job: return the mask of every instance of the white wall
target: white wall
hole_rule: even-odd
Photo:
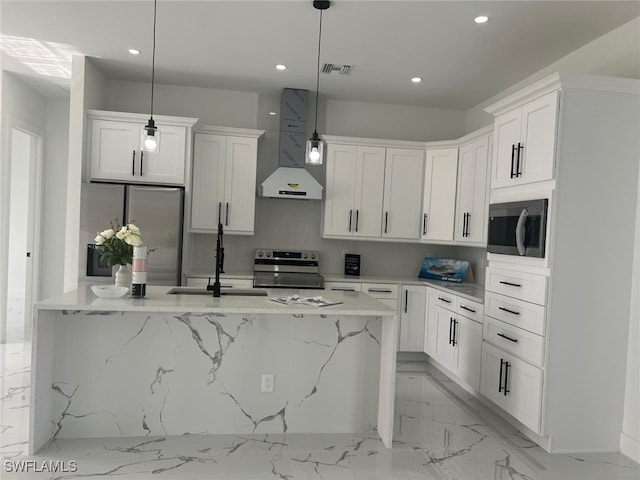
[[[40,297],[44,299],[63,293],[63,277],[65,258],[59,253],[65,251],[64,238],[61,227],[65,225],[66,211],[67,185],[68,144],[69,140],[69,100],[56,99],[47,101],[46,112],[46,142],[44,154],[43,195],[43,213],[42,226],[44,234],[42,245],[40,289]]]
[[[630,321],[629,325],[626,380],[624,411],[622,431],[620,437],[620,451],[637,462],[640,462],[640,190],[639,188],[636,215],[635,244],[633,259],[633,274],[631,288]]]
[[[172,115],[199,118],[201,124],[246,128],[256,128],[258,101],[258,93],[155,84],[154,90],[154,114],[161,115]],[[150,114],[150,84],[146,83],[109,80],[106,85],[106,110]]]
[[[636,78],[640,79],[640,16],[634,20],[585,45],[502,92],[484,101],[467,112],[466,131],[470,132],[489,124],[493,122],[493,117],[483,111],[485,107],[555,72],[575,74],[588,74]]]
[[[466,112],[457,110],[430,108],[414,106],[392,105],[358,102],[329,100],[326,104],[325,126],[321,133],[334,135],[421,141],[451,140],[465,135],[465,126]]]
[[[64,274],[63,291],[76,290],[78,283],[81,184],[83,178],[85,143],[85,130],[86,120],[85,109],[96,109],[105,108],[106,101],[105,86],[106,80],[104,76],[86,56],[75,55],[72,60],[71,90],[69,112],[69,133],[67,173],[66,222]]]
[[[0,95],[2,108],[0,115],[3,120],[0,135],[2,142],[2,150],[0,154],[0,250],[0,314],[3,319],[0,323],[0,342],[5,340],[5,323],[4,318],[6,314],[8,278],[7,280],[9,237],[9,206],[10,156],[7,149],[9,137],[7,116],[11,116],[39,129],[44,131],[45,127],[44,121],[46,109],[46,103],[44,98],[14,75],[2,70],[2,79]]]

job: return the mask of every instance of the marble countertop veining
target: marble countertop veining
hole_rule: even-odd
[[[61,310],[107,312],[117,312],[228,313],[267,314],[312,314],[360,316],[388,316],[397,313],[392,309],[367,295],[356,292],[329,292],[322,290],[309,290],[267,289],[268,296],[224,296],[217,298],[207,295],[175,295],[166,293],[173,287],[165,286],[147,286],[145,298],[131,298],[128,294],[120,298],[110,299],[97,297],[88,286],[36,303],[37,310]],[[285,305],[268,300],[271,298],[295,294],[302,296],[322,296],[333,301],[343,302],[341,304],[323,307],[300,305]]]

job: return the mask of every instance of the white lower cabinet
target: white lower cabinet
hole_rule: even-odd
[[[424,352],[424,342],[426,318],[426,287],[417,285],[402,285],[400,304],[401,305],[400,318],[400,326],[398,350],[405,352]]]
[[[434,310],[435,314],[435,350],[432,355],[446,368],[474,389],[479,391],[480,379],[480,365],[482,342],[482,324],[437,305]]]
[[[399,288],[397,284],[388,284],[366,283],[361,284],[361,291],[370,295],[378,300],[382,303],[397,311],[398,308],[398,294]]]
[[[540,433],[541,428],[540,424],[542,395],[543,375],[542,370],[485,342],[482,351],[482,382],[480,388],[481,393],[534,432]]]

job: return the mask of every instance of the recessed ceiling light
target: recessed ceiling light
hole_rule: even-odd
[[[423,79],[420,77],[412,77],[411,80],[412,83],[421,83]]]
[[[277,112],[271,111],[270,110],[269,115],[274,116],[278,115],[277,114]]]
[[[132,55],[139,55],[140,53],[140,51],[136,49],[135,49],[132,48],[127,51]]]
[[[485,15],[481,15],[474,18],[474,22],[479,24],[486,23],[489,19],[489,17]]]
[[[287,66],[283,64],[278,64],[274,67],[278,70],[282,71],[287,69]]]

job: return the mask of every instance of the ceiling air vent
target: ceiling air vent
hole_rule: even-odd
[[[334,74],[345,76],[349,74],[352,69],[352,65],[339,65],[335,64],[325,63],[322,67],[322,73],[331,75]]]

